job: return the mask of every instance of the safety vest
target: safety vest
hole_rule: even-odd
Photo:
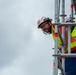
[[[52,25],[52,36],[55,41],[55,36],[54,35],[55,31],[55,27],[56,26]],[[58,35],[58,47],[61,45],[61,41]],[[61,32],[61,27],[60,30]]]
[[[71,34],[71,43],[70,44],[71,52],[75,50],[76,50],[76,28],[75,26]],[[55,28],[53,24],[52,26],[52,33],[53,39],[55,39],[54,32],[55,32]],[[58,35],[58,47],[62,44],[60,39]],[[68,46],[66,46],[65,51],[66,54],[68,51]],[[60,26],[59,30],[62,32],[62,30]]]

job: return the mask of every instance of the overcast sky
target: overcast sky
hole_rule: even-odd
[[[54,47],[54,42],[51,35],[44,35],[41,30],[37,29],[37,20],[41,18],[42,16],[49,17],[53,18],[54,20],[54,0],[0,0],[0,75],[52,75],[52,63],[53,59],[52,54],[53,56],[53,52],[52,48]],[[69,7],[67,7],[67,8],[70,13]],[[67,0],[67,4],[69,3]]]

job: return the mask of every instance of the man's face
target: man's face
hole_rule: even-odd
[[[47,32],[45,33],[51,32],[51,25],[53,25],[49,22],[45,22],[41,24],[40,28],[41,28],[43,32]]]

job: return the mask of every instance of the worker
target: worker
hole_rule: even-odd
[[[52,24],[52,19],[44,17],[41,18],[41,19],[37,21],[38,28],[42,30],[43,32],[43,33],[47,34],[51,34],[52,33],[54,39],[55,39],[54,35],[55,29],[55,25]],[[72,57],[65,57],[65,71],[66,75],[76,75],[76,58]],[[71,41],[70,45],[71,49],[71,53],[76,53],[76,27],[74,26],[69,27],[72,28],[71,29]],[[68,40],[69,37],[70,38],[69,36],[68,38],[68,34],[68,27],[66,26],[65,25],[64,31],[65,35],[63,36],[65,36],[64,40],[63,40],[66,45],[65,49],[65,53],[69,52],[68,51],[68,48],[67,43],[68,45]],[[60,39],[58,36],[58,49],[61,50],[62,49],[62,45],[60,44],[62,44]],[[62,33],[62,27],[58,27],[58,28],[60,32],[61,35]]]

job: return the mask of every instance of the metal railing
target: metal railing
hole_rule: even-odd
[[[65,73],[65,57],[76,57],[76,54],[71,54],[71,49],[70,49],[70,41],[72,40],[70,39],[71,29],[70,26],[75,26],[76,25],[76,23],[73,21],[74,20],[74,12],[75,10],[74,11],[72,6],[74,5],[75,8],[75,4],[74,4],[74,1],[76,1],[76,0],[68,0],[71,1],[71,16],[70,16],[70,22],[65,22],[65,17],[67,16],[65,15],[65,0],[55,0],[55,23],[53,23],[55,25],[55,34],[56,34],[56,37],[55,37],[54,55],[53,56],[54,56],[54,61],[53,61],[53,75],[58,75],[58,66],[61,69],[61,73],[63,75],[67,74]],[[68,27],[68,34],[67,34],[68,35],[68,53],[67,54],[65,54],[65,45],[63,41],[65,39],[65,36],[64,35],[66,34],[64,33],[64,26],[67,26]],[[58,36],[60,37],[62,44],[62,52],[60,53],[58,52]],[[61,35],[58,28],[59,26],[62,26],[62,34]],[[62,9],[62,14],[60,15],[60,11]],[[60,60],[59,58],[64,57],[64,59],[61,59],[61,61]],[[60,16],[62,20],[62,22],[60,22]],[[60,9],[61,6],[63,7]],[[57,35],[59,35],[57,36]],[[61,61],[62,61],[62,62]]]

